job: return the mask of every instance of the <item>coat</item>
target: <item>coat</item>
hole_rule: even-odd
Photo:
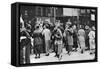
[[[81,49],[85,49],[85,33],[84,29],[80,29],[78,32],[79,36],[78,39],[79,37],[79,44],[81,48]]]
[[[70,31],[68,31],[68,36],[67,37],[68,41],[68,45],[73,45],[73,33],[70,29]]]

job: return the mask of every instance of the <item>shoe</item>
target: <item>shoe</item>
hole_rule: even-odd
[[[94,53],[90,52],[90,56],[91,55]]]
[[[45,55],[48,56],[49,56],[49,52],[48,54]]]
[[[68,53],[69,56],[72,54]]]
[[[39,57],[35,56],[35,60],[36,59]]]
[[[56,55],[53,57],[57,57],[57,53]]]
[[[57,58],[59,58],[59,55],[57,55]]]
[[[39,58],[40,58],[40,56],[36,57]]]
[[[77,49],[75,49],[75,52],[77,52]]]
[[[83,50],[82,49],[81,54],[83,54]]]
[[[67,53],[70,57],[70,53],[71,54],[69,50]]]
[[[59,61],[62,59],[62,56],[63,55],[59,56],[59,59],[58,57]]]

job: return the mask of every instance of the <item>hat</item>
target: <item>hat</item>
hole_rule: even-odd
[[[39,24],[36,24],[35,27],[35,29],[39,28]]]
[[[86,24],[85,29],[89,29],[89,25],[88,27]]]
[[[95,30],[96,30],[94,25],[93,27],[92,25],[92,29]]]

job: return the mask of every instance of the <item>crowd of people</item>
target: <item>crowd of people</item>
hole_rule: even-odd
[[[86,25],[85,26],[80,24],[78,29],[77,24],[73,24],[70,20],[70,19],[67,20],[69,21],[64,24],[60,23],[60,20],[56,20],[54,24],[51,25],[48,21],[34,21],[34,23],[32,27],[32,22],[30,21],[28,21],[28,23],[23,22],[25,21],[19,20],[21,21],[20,24],[20,62],[23,63],[30,63],[30,56],[31,52],[36,56],[33,58],[37,59],[41,58],[41,53],[45,53],[45,56],[49,56],[51,52],[54,52],[55,54],[55,56],[53,56],[58,58],[58,60],[61,60],[63,55],[62,56],[63,50],[63,48],[65,48],[67,52],[66,54],[68,54],[70,56],[73,51],[82,53],[83,55],[86,50],[89,50],[90,54],[90,55],[95,53],[95,26],[89,27],[90,26]],[[43,51],[45,52],[41,52],[41,49],[45,50]],[[45,46],[43,49],[43,45]]]

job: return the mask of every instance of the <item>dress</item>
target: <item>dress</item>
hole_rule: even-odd
[[[90,31],[88,30],[90,29],[86,29],[85,32],[86,33],[85,40],[86,46],[89,50],[90,45],[89,47],[89,36],[88,35]]]
[[[71,51],[72,51],[73,41],[73,32],[72,27],[68,32],[68,37],[67,35],[68,43],[68,52]]]
[[[59,56],[62,52],[62,33],[60,29],[57,29],[57,32],[55,34],[55,42],[56,48],[56,52]]]
[[[68,31],[69,30],[65,29],[64,33],[63,33],[65,46],[66,50],[68,50]]]
[[[73,33],[73,42],[74,46],[72,47],[77,48],[78,47],[77,42],[77,33],[76,28]]]
[[[39,30],[35,30],[33,34],[34,42],[34,50],[36,55],[41,53],[42,50],[41,49],[43,43],[42,36],[41,32]]]
[[[78,39],[79,37],[79,44],[82,50],[85,49],[85,33],[84,29],[80,29],[78,32],[79,36]]]
[[[95,49],[95,32],[94,31],[90,31],[88,35],[89,37],[89,39],[90,49]]]

